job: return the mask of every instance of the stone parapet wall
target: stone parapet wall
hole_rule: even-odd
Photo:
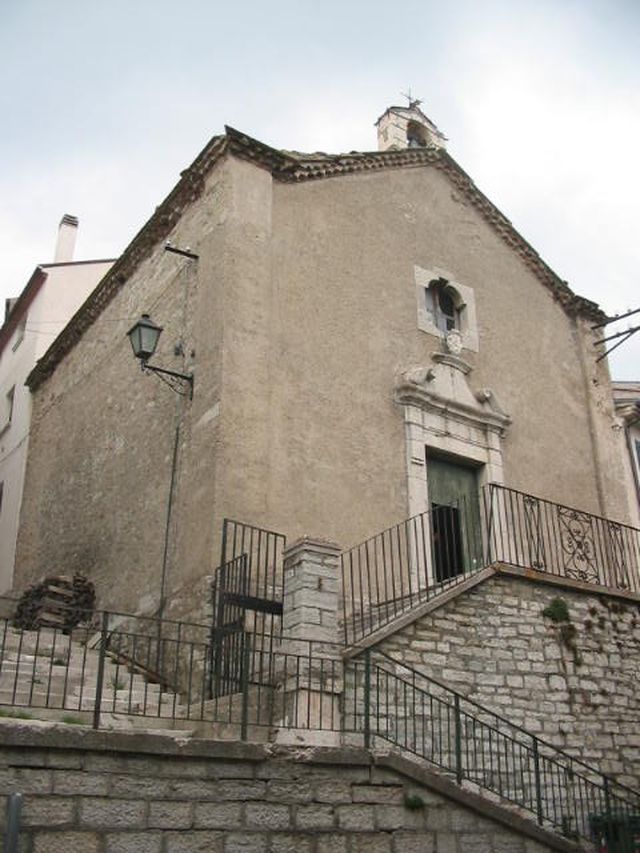
[[[627,785],[640,786],[640,607],[637,601],[538,582],[506,573],[493,577],[380,641],[376,648],[452,688]],[[566,604],[569,620],[555,621],[543,612],[557,598]]]
[[[452,782],[393,754],[376,756],[363,750],[278,748],[247,744],[200,741],[157,734],[124,735],[73,727],[55,727],[4,721],[0,726],[0,783],[2,794],[23,793],[20,853],[270,853],[488,853],[543,853],[550,850],[577,851],[576,845],[542,831],[535,824],[458,787]]]

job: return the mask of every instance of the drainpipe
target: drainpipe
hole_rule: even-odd
[[[7,818],[3,846],[4,853],[18,853],[18,839],[23,795],[20,793],[13,793],[8,797],[7,808]]]

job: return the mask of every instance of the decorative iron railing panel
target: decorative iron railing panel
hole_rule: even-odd
[[[537,570],[599,586],[635,592],[640,592],[640,529],[498,485],[490,484],[485,491],[485,506],[490,506],[490,512],[485,516],[488,526],[486,537],[491,562],[501,562]]]
[[[418,605],[433,598],[486,566],[501,562],[585,582],[591,585],[640,592],[640,530],[629,526],[494,484],[483,488],[477,500],[465,498],[447,506],[440,506],[387,529],[342,554],[342,614],[346,646],[354,644]]]

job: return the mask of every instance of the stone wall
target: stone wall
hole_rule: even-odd
[[[218,440],[220,385],[221,310],[215,269],[223,252],[226,229],[220,210],[229,191],[229,180],[224,168],[213,171],[198,204],[188,204],[168,238],[177,246],[190,245],[200,256],[197,262],[165,252],[163,243],[155,244],[82,340],[58,366],[53,377],[34,394],[29,457],[21,517],[15,581],[18,590],[48,574],[82,572],[96,584],[99,606],[140,613],[153,613],[159,606],[164,573],[166,594],[191,590],[171,612],[171,616],[199,619],[203,616],[197,583],[210,572],[220,552],[212,537],[222,527],[215,517],[215,460],[211,450]],[[180,372],[196,372],[194,401],[176,395],[154,376],[142,374],[125,333],[145,311],[164,329],[152,363]],[[162,570],[175,434],[180,429],[170,525],[166,571]]]
[[[596,594],[578,589],[579,584],[560,586],[517,577],[516,573],[506,570],[379,642],[378,648],[492,710],[626,784],[640,786],[640,603],[630,597]],[[569,619],[555,621],[543,612],[556,598],[565,601]]]
[[[330,749],[271,749],[256,745],[193,741],[156,734],[123,735],[70,727],[41,727],[4,721],[0,726],[0,784],[3,795],[17,791],[23,794],[20,853],[268,853],[518,853],[542,853],[549,850],[578,851],[577,846],[547,833],[505,809],[485,801],[450,782],[393,755],[375,757],[362,750]]]

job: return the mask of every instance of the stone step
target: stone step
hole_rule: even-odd
[[[96,687],[101,654],[98,648],[90,648],[52,629],[43,629],[38,632],[0,631],[0,704],[7,715],[23,712],[42,719],[60,719],[66,714],[75,714],[85,721],[92,722],[96,695]],[[108,654],[103,659],[103,688],[101,696],[101,725],[141,729],[173,727],[188,716],[179,695],[163,689],[159,683],[146,680],[142,673],[133,671]],[[242,696],[233,696],[226,712],[239,719],[242,707]],[[192,703],[192,716],[213,715],[211,704]],[[256,698],[249,696],[249,714],[255,716]],[[80,631],[81,639],[86,642],[88,635],[86,631]],[[212,722],[204,724],[209,731]]]
[[[134,716],[144,716],[152,718],[174,718],[186,719],[188,718],[181,706],[177,705],[175,707],[170,703],[159,705],[161,706],[141,703],[115,702],[106,700],[101,703],[101,709],[106,712],[111,711]],[[85,700],[79,701],[73,700],[68,701],[66,707],[76,707],[83,710],[90,711],[94,710],[94,705],[93,701]]]
[[[12,705],[33,704],[39,707],[47,705],[82,705],[87,708],[95,704],[95,692],[71,691],[44,689],[39,685],[34,685],[32,689],[26,686],[19,686],[14,689],[4,689],[0,686],[0,705]],[[116,704],[120,707],[151,709],[161,707],[174,708],[181,708],[179,698],[171,694],[162,694],[162,698],[159,702],[158,697],[146,697],[142,694],[111,693],[104,691],[101,698],[102,705],[111,705]]]
[[[41,690],[66,690],[67,692],[80,691],[94,695],[97,681],[97,677],[88,677],[87,674],[79,675],[62,670],[57,672],[40,672],[30,670],[26,672],[7,672],[0,673],[0,690],[29,689],[31,685],[38,685]],[[103,693],[134,694],[139,697],[156,698],[161,694],[160,686],[156,684],[150,684],[139,678],[135,677],[126,681],[106,678],[103,682]],[[172,695],[170,691],[161,691]]]
[[[194,728],[185,729],[185,721],[180,719],[135,716],[116,713],[102,712],[100,716],[100,729],[108,729],[130,731],[141,731],[150,732],[172,730],[176,735],[180,734],[186,739],[194,736]]]
[[[183,734],[185,738],[193,737],[193,728],[185,729],[183,720],[178,719],[132,716],[119,713],[106,712],[101,713],[100,727],[107,729],[151,731],[159,730],[163,731],[174,730]],[[14,706],[10,708],[2,708],[3,716],[10,717],[22,717],[66,723],[70,725],[91,726],[93,721],[93,708],[89,711],[72,708],[31,708],[24,706]]]
[[[49,673],[57,675],[65,675],[69,678],[73,677],[96,678],[98,670],[97,662],[87,661],[83,663],[66,665],[53,663],[47,659],[25,660],[19,662],[8,660],[3,661],[0,667],[0,678],[6,675],[30,677],[35,674],[47,677]],[[148,681],[140,673],[133,673],[123,667],[117,667],[109,663],[105,663],[103,676],[106,681],[119,681],[127,684],[132,681],[136,683],[147,684],[150,689],[160,689],[160,685],[154,681]]]

